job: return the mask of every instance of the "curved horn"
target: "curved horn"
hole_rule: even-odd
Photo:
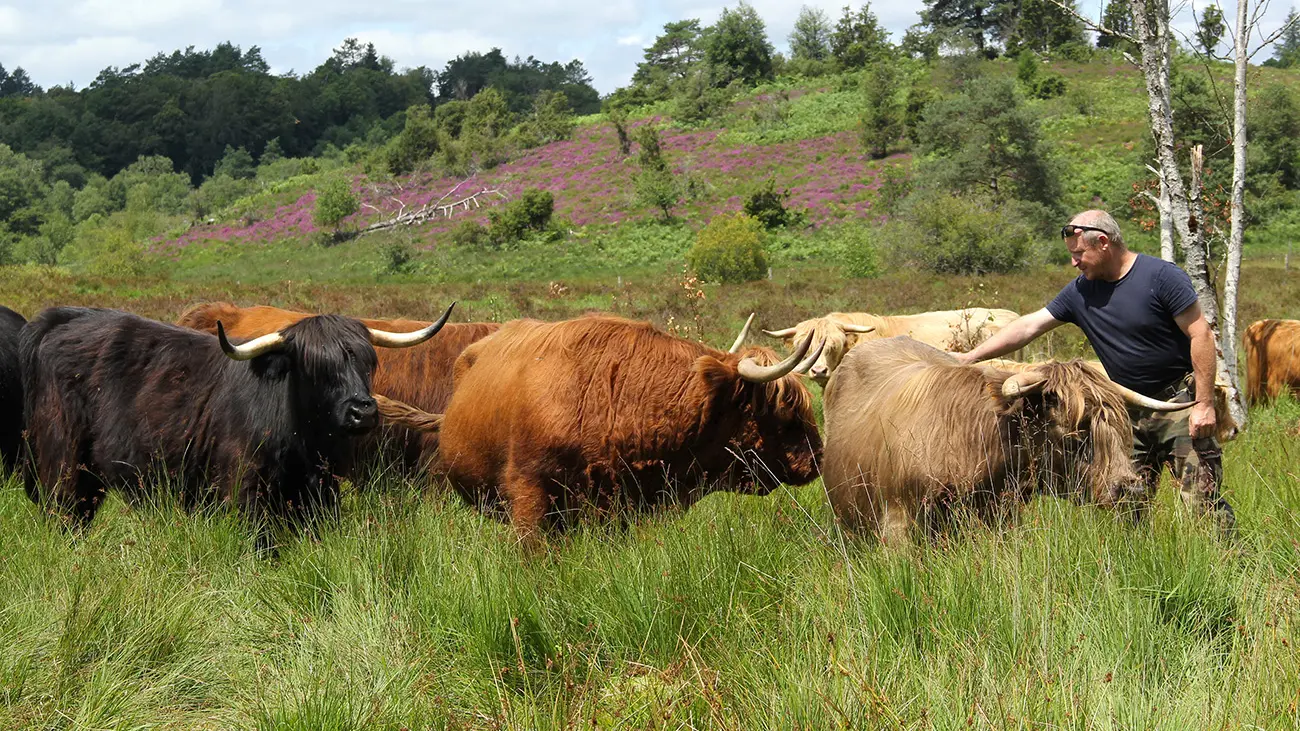
[[[768,366],[760,366],[750,357],[742,359],[737,366],[737,370],[742,379],[755,383],[766,383],[782,377],[791,372],[807,353],[810,348],[814,334],[810,332],[808,336],[792,354],[782,361],[774,365]]]
[[[797,328],[795,327],[786,328],[777,330],[761,330],[764,334],[774,338],[784,339],[793,337],[796,334]]]
[[[732,354],[737,353],[748,335],[749,330],[755,316],[755,313],[751,313],[742,329],[728,352]]]
[[[1041,389],[1046,380],[1046,375],[1038,371],[1028,370],[1012,376],[1002,383],[1002,395],[1006,398],[1014,398]]]
[[[222,322],[217,320],[217,335],[222,351],[230,358],[239,361],[250,360],[263,354],[277,350],[284,344],[284,337],[278,332],[263,335],[240,345],[232,345],[226,336]]]
[[[819,344],[818,348],[796,366],[793,372],[806,375],[809,370],[817,361],[821,356],[827,342],[824,338]]]
[[[1115,388],[1119,391],[1128,404],[1155,411],[1166,412],[1178,411],[1190,408],[1195,405],[1195,400],[1183,403],[1164,401],[1143,395],[1111,380]]]
[[[875,331],[877,327],[873,326],[861,325],[849,323],[842,323],[841,327],[846,333],[863,334],[869,333]]]
[[[394,348],[409,347],[425,342],[436,334],[446,323],[456,303],[454,301],[447,309],[439,320],[424,328],[413,332],[403,333],[395,333],[387,331],[368,328],[371,343],[376,346]]]

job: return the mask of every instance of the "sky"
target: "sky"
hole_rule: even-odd
[[[424,65],[437,70],[465,51],[485,52],[498,46],[508,58],[534,56],[543,62],[581,60],[602,95],[627,84],[644,50],[670,21],[697,17],[705,26],[715,21],[724,7],[735,7],[736,1],[685,0],[496,0],[487,4],[441,0],[236,0],[0,0],[0,63],[10,70],[21,66],[40,86],[68,85],[84,89],[105,66],[121,67],[144,61],[158,53],[187,48],[208,49],[225,40],[245,49],[256,44],[275,73],[309,73],[349,36],[374,43],[379,52],[393,59],[400,68]],[[778,50],[787,51],[787,38],[801,5],[800,0],[749,0],[766,23],[768,35]],[[872,4],[872,9],[897,42],[918,17],[922,0],[891,0]],[[1263,26],[1268,32],[1278,26],[1291,4],[1276,0],[1267,9]],[[824,9],[832,21],[840,16],[845,0],[803,0],[803,4]],[[1191,32],[1190,1],[1182,0],[1174,27]],[[1103,0],[1079,0],[1078,7],[1090,17],[1098,17]],[[1221,7],[1231,18],[1235,2]],[[1198,13],[1208,0],[1197,0],[1195,9]]]

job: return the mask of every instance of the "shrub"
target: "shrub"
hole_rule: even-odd
[[[222,158],[214,166],[213,176],[219,176],[224,175],[236,180],[248,180],[255,177],[256,169],[252,156],[244,147],[233,148],[227,144]]]
[[[409,273],[414,270],[416,253],[414,247],[406,240],[395,240],[384,244],[380,249],[380,274],[400,274]]]
[[[1034,89],[1036,84],[1039,70],[1040,62],[1036,54],[1029,50],[1025,49],[1020,51],[1017,61],[1017,79],[1029,89]]]
[[[318,226],[338,229],[343,220],[357,211],[359,207],[359,201],[351,189],[349,182],[345,179],[339,178],[327,182],[318,192],[313,213],[313,222]]]
[[[900,164],[885,166],[880,173],[880,186],[877,192],[877,201],[880,212],[887,214],[896,213],[899,205],[911,192],[913,185],[911,171]]]
[[[762,228],[757,220],[742,213],[716,215],[697,235],[695,244],[687,254],[687,262],[701,280],[710,282],[735,283],[758,280],[765,276],[768,265],[767,258],[763,248]]]
[[[897,141],[904,131],[904,110],[897,98],[898,94],[899,76],[894,66],[884,61],[873,63],[863,84],[864,98],[863,114],[860,119],[860,142],[872,157],[878,159],[887,156],[889,146]]]
[[[1064,78],[1058,74],[1048,74],[1039,79],[1034,87],[1034,94],[1037,98],[1044,99],[1050,99],[1063,95],[1066,90],[1066,84]]]
[[[552,192],[534,189],[525,192],[517,199],[500,208],[489,211],[489,233],[492,243],[499,246],[522,239],[527,233],[543,231],[549,226],[554,209],[554,198]]]
[[[956,195],[936,190],[909,197],[903,216],[907,224],[911,257],[917,264],[930,271],[943,274],[969,274],[1004,273],[1023,267],[1033,241],[1033,231],[1014,206],[1000,205],[987,198],[973,195]]]
[[[485,245],[489,240],[487,227],[474,220],[464,220],[452,229],[450,238],[453,245],[467,247],[479,247]]]
[[[746,198],[743,208],[745,214],[757,220],[764,229],[772,230],[796,223],[802,218],[799,214],[786,208],[785,203],[792,195],[790,190],[777,191],[774,179],[769,178],[763,187],[753,192]]]
[[[403,131],[394,138],[385,148],[385,166],[391,175],[401,175],[411,172],[421,163],[432,157],[438,150],[439,136],[437,127],[428,105],[421,104],[412,106],[406,110]]]
[[[850,278],[877,278],[882,272],[880,257],[874,229],[867,227],[849,227],[842,232],[840,257],[842,273]]]

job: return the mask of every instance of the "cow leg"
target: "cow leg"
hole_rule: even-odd
[[[535,547],[540,541],[549,503],[547,493],[543,482],[535,476],[521,471],[513,461],[506,467],[502,489],[508,504],[511,521],[522,543],[529,548]]]
[[[879,532],[882,543],[888,546],[899,547],[909,546],[911,542],[911,534],[916,514],[915,506],[908,501],[899,499],[889,499],[884,501],[878,520]]]
[[[56,479],[50,493],[50,501],[54,509],[64,520],[68,528],[78,532],[84,531],[92,521],[106,495],[106,485],[100,477],[84,469],[72,468]]]

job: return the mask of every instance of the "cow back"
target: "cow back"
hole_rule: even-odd
[[[1252,323],[1243,334],[1243,345],[1247,374],[1246,397],[1251,405],[1262,403],[1277,397],[1287,388],[1300,395],[1300,320],[1266,319]]]
[[[23,390],[19,351],[19,334],[26,322],[22,315],[6,307],[0,306],[0,467],[11,470],[15,467],[20,453],[23,427]]]

